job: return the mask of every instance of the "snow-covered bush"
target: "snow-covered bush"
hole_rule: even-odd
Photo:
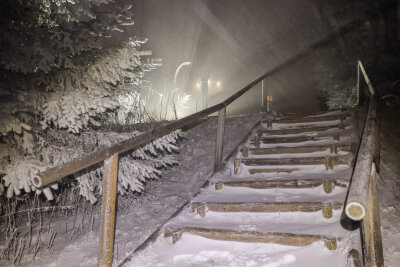
[[[127,155],[125,155],[119,159],[118,188],[118,192],[123,195],[128,191],[140,192],[144,190],[144,184],[147,179],[155,179],[160,176],[162,168],[168,168],[177,163],[173,154],[179,150],[176,144],[181,135],[181,131],[175,131],[156,140],[138,149]],[[96,194],[100,192],[101,188],[102,166],[87,172],[82,172],[74,175],[80,189],[80,194],[93,203],[97,200]],[[95,145],[99,148],[106,147],[133,137],[141,133],[138,132],[127,133],[100,132],[88,134],[82,140],[87,140],[86,145],[86,150],[92,150]]]
[[[4,184],[7,188],[7,197],[17,196],[23,193],[28,193],[35,190],[39,195],[42,191],[38,191],[32,184],[31,180],[40,171],[66,163],[100,149],[105,148],[140,134],[140,132],[121,133],[111,132],[99,132],[91,131],[83,133],[79,136],[71,135],[55,130],[48,132],[49,136],[46,140],[41,136],[38,137],[40,145],[34,150],[40,160],[35,158],[14,158],[11,163],[6,167],[6,174],[3,178]],[[119,162],[118,185],[118,190],[122,195],[128,191],[141,192],[144,188],[145,180],[158,178],[161,173],[161,169],[170,167],[177,163],[173,154],[178,151],[176,144],[181,135],[181,131],[175,131],[156,140],[128,154],[121,157]],[[101,193],[101,184],[103,167],[100,165],[79,172],[72,175],[75,181],[80,190],[81,195],[93,203],[97,201],[97,195]],[[49,200],[53,199],[50,187],[46,187],[43,191]]]

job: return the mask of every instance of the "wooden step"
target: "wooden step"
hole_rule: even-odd
[[[305,117],[289,118],[275,119],[271,121],[272,120],[263,120],[263,123],[290,123],[299,123],[318,122],[331,121],[340,120],[341,122],[345,121],[349,114],[339,114],[335,115],[331,115],[314,117]]]
[[[241,150],[243,157],[248,157],[250,153],[250,155],[259,155],[278,154],[308,153],[330,150],[330,153],[346,152],[350,152],[350,144],[343,144],[339,145],[333,144],[331,145],[306,146],[284,147],[280,146],[272,148],[250,148],[246,147]]]
[[[261,129],[260,134],[279,135],[293,134],[297,134],[309,132],[323,132],[328,130],[338,128],[336,129],[344,130],[346,125],[342,124],[338,124],[336,125],[325,126],[309,127],[304,127],[288,129],[270,130],[262,130]]]
[[[312,165],[329,164],[326,162],[331,161],[331,164],[336,165],[349,165],[348,160],[340,157],[304,157],[300,158],[244,158],[240,159],[241,163],[247,166],[252,166],[275,165]]]
[[[337,242],[342,239],[328,236],[304,234],[268,232],[270,233],[251,231],[245,231],[225,229],[194,227],[166,227],[164,237],[172,237],[173,243],[177,242],[181,239],[184,232],[215,240],[232,241],[258,243],[272,243],[291,246],[306,246],[318,241],[323,241],[327,249],[334,250],[337,248]]]
[[[351,116],[351,109],[346,109],[338,108],[340,109],[335,109],[322,111],[310,112],[301,113],[287,114],[283,114],[282,118],[291,118],[308,117],[319,116],[323,115],[337,111],[341,111],[337,114],[347,115],[345,116]]]
[[[301,165],[319,165],[324,164],[326,170],[331,170],[336,166],[341,165],[350,166],[349,160],[339,157],[304,157],[300,158],[250,158],[234,159],[234,173],[236,174],[240,165],[243,164],[247,166],[264,166]],[[276,172],[277,169],[271,169],[274,171],[269,171],[269,168],[258,170],[256,169],[248,171],[252,174],[256,173],[269,172]],[[289,168],[284,171],[289,173],[300,169],[296,168]]]
[[[330,136],[304,136],[284,137],[263,137],[260,139],[261,143],[267,144],[288,143],[297,143],[309,141],[331,140],[333,140],[337,141],[340,140],[340,133],[336,133]],[[257,143],[253,141],[252,143],[257,147]]]
[[[191,204],[192,212],[197,211],[203,218],[205,215],[205,208],[210,211],[219,212],[313,212],[323,210],[323,207],[331,206],[331,210],[333,209],[338,210],[342,209],[344,203],[338,202],[331,203],[313,202],[205,202],[207,203],[199,202],[192,202]],[[333,215],[331,213],[330,217]]]
[[[223,186],[236,187],[243,187],[255,189],[260,189],[283,188],[291,188],[289,189],[298,188],[298,189],[305,188],[313,188],[324,184],[324,191],[327,193],[331,193],[334,186],[343,187],[347,187],[349,182],[343,179],[338,179],[290,179],[268,180],[255,180],[227,181],[215,183],[215,190],[221,190]]]
[[[251,174],[264,173],[287,173],[289,174],[293,172],[301,170],[300,168],[265,168],[261,169],[260,168],[256,169],[250,169],[247,171]],[[235,174],[237,173],[237,169],[235,169]]]

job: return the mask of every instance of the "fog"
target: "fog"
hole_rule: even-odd
[[[187,115],[201,109],[202,105],[201,90],[201,78],[207,76],[209,81],[207,106],[211,106],[223,100],[259,76],[296,55],[315,43],[323,39],[341,26],[354,19],[357,15],[356,1],[336,1],[278,0],[274,1],[260,0],[221,0],[215,1],[187,0],[142,0],[133,2],[135,26],[126,28],[125,32],[114,35],[114,39],[121,40],[132,34],[149,38],[144,48],[152,51],[154,57],[162,59],[163,66],[145,76],[148,81],[143,92],[155,108],[177,101],[178,95],[181,100],[185,93],[190,95],[190,101],[179,107],[179,116]],[[312,111],[321,108],[318,99],[318,76],[314,71],[322,65],[340,66],[340,61],[348,57],[345,38],[340,37],[330,42],[330,50],[321,49],[286,67],[265,81],[265,85],[273,100],[271,104],[273,110],[281,112]],[[261,84],[229,108],[228,112],[232,114],[260,110],[262,105],[261,92]],[[331,51],[335,51],[335,62],[332,61]],[[177,74],[177,69],[183,62],[191,62],[183,65]],[[172,108],[167,111],[156,111],[172,113]],[[128,4],[132,1],[123,1]]]

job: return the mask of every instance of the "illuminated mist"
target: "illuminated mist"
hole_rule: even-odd
[[[163,66],[147,75],[149,82],[142,93],[146,96],[148,109],[152,109],[159,117],[172,118],[185,116],[202,109],[202,77],[208,77],[209,83],[207,105],[211,106],[225,99],[259,76],[319,41],[358,16],[357,9],[358,1],[300,1],[282,0],[276,1],[254,0],[247,1],[237,0],[202,1],[174,0],[142,0],[134,2],[135,26],[127,28],[125,33],[117,34],[114,38],[120,40],[131,34],[148,37],[146,48],[152,51],[154,57],[163,59]],[[351,61],[352,49],[346,44],[345,37],[340,36],[309,55],[288,66],[265,81],[269,94],[273,97],[272,109],[279,112],[311,111],[320,109],[318,98],[322,75],[329,70],[340,69],[344,60]],[[260,110],[262,105],[261,92],[261,85],[246,94],[250,96],[238,100],[228,110],[229,114],[247,113]],[[181,68],[177,77],[176,70],[184,62],[189,62]],[[181,101],[179,110],[175,111],[173,105],[178,106]],[[333,89],[340,84],[331,84]]]

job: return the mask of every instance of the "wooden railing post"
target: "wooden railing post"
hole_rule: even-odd
[[[103,267],[112,267],[114,240],[115,225],[116,203],[117,186],[118,164],[118,154],[114,154],[114,155],[108,158],[104,162],[103,180],[102,195],[101,225],[100,232],[99,257],[98,266]]]
[[[362,107],[365,102],[365,96],[364,83],[362,82],[361,75],[363,75],[366,83],[367,83],[367,81],[364,73],[362,70],[363,67],[361,62],[359,61],[358,60],[357,69],[357,103],[360,108],[361,105]]]
[[[366,210],[366,214],[362,222],[362,231],[364,243],[364,255],[365,263],[367,267],[383,267],[384,265],[382,245],[381,230],[379,208],[379,202],[376,182],[377,176],[376,168],[374,162],[372,165],[368,196],[369,198],[368,202],[368,206]]]
[[[268,104],[267,99],[268,95],[265,85],[265,80],[264,78],[261,82],[262,98],[262,112],[268,112]]]
[[[357,91],[357,105],[358,107],[362,105],[361,101],[361,97],[360,93],[361,94],[360,90],[361,84],[360,85],[361,80],[360,73],[361,75],[360,70],[360,64],[358,61],[357,68],[357,83],[356,87]]]
[[[224,134],[225,128],[226,108],[227,107],[223,107],[218,113],[218,120],[217,133],[216,146],[215,155],[214,170],[217,170],[220,165],[222,161],[223,152]]]

